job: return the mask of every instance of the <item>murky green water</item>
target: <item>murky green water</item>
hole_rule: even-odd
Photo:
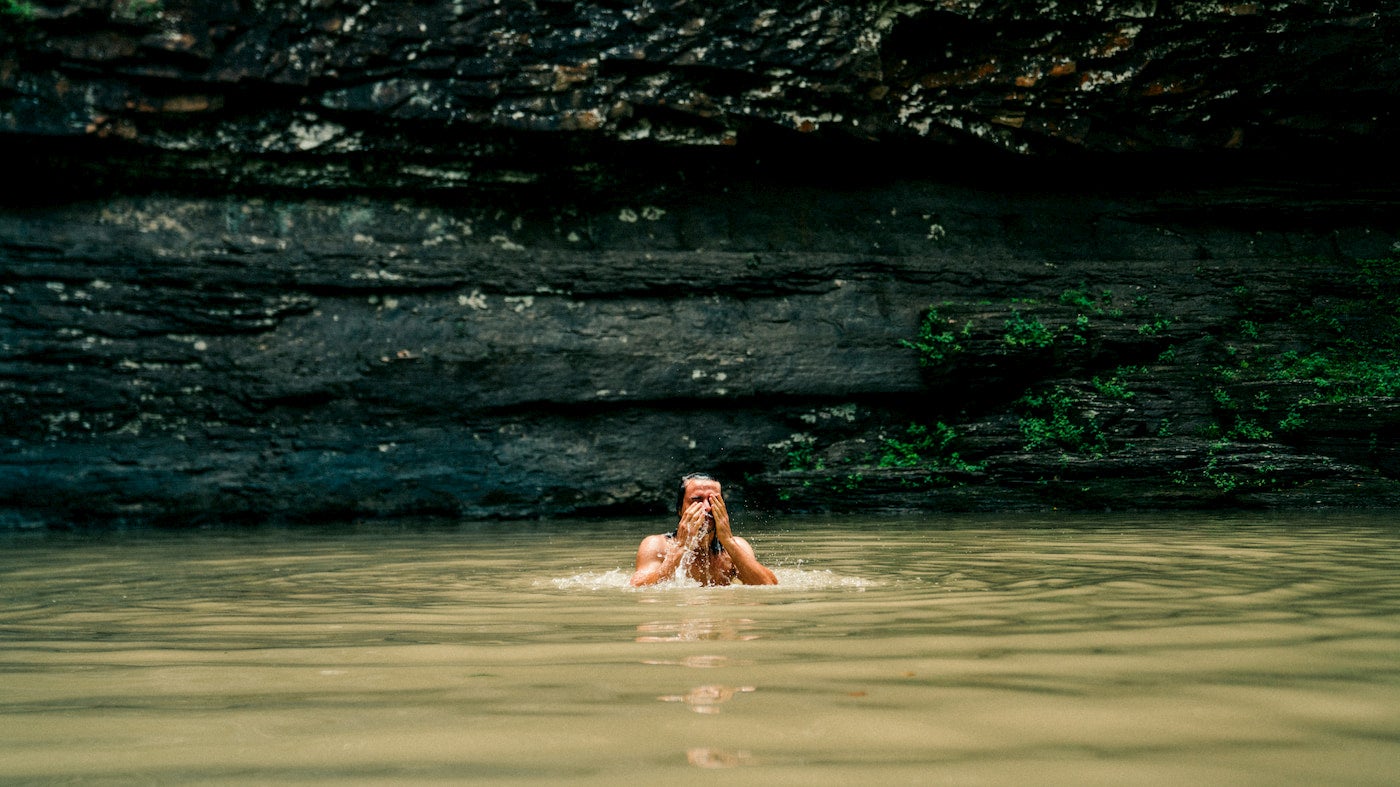
[[[636,544],[653,527],[641,521],[387,529],[360,528],[0,537],[0,782],[489,782],[831,784],[1388,784],[1400,776],[1400,531],[1388,514],[1285,517],[993,518],[917,521],[791,520],[741,528],[783,582],[776,588],[625,587]]]

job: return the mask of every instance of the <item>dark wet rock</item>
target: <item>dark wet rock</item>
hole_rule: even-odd
[[[370,150],[424,160],[457,159],[421,179],[445,186],[494,162],[472,154],[483,131],[581,132],[621,140],[727,147],[757,135],[790,132],[862,140],[981,144],[1015,151],[1289,149],[1301,144],[1393,145],[1397,68],[1391,52],[1400,10],[1370,2],[1187,3],[1115,2],[1092,6],[1043,0],[904,3],[793,0],[772,5],[720,2],[471,2],[367,3],[198,0],[13,0],[31,14],[6,14],[0,129],[61,135],[118,137],[155,149],[313,156],[322,160]],[[358,173],[327,177],[358,187]]]
[[[8,150],[0,239],[0,525],[90,521],[188,522],[405,515],[519,516],[663,512],[679,471],[706,467],[737,483],[751,511],[1400,505],[1397,194],[1378,156],[1395,142],[1395,12],[1362,4],[1105,4],[1092,13],[1059,3],[588,3],[33,2],[0,25],[0,128]]]

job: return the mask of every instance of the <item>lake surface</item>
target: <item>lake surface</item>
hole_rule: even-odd
[[[1283,516],[967,517],[928,519],[778,519],[737,526],[782,582],[773,588],[626,587],[637,542],[660,522],[621,521],[6,535],[0,536],[0,782],[331,783],[439,782],[740,784],[1394,784],[1400,777],[1400,530],[1390,513]]]

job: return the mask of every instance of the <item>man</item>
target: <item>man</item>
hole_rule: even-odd
[[[730,520],[718,481],[706,474],[696,473],[682,477],[678,504],[679,524],[673,533],[648,536],[641,542],[636,559],[636,570],[631,579],[631,586],[651,585],[674,577],[678,568],[691,578],[706,586],[728,585],[736,579],[746,585],[776,585],[777,579],[773,572],[758,561],[750,544],[745,539],[732,535]]]

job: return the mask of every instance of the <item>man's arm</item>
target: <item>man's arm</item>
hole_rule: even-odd
[[[712,514],[714,519],[716,537],[729,555],[741,582],[747,585],[778,585],[776,575],[758,561],[750,544],[744,539],[733,535],[727,510],[722,497],[716,496],[710,500]]]
[[[636,567],[630,581],[631,586],[635,587],[655,584],[673,576],[685,552],[679,538],[669,539],[664,535],[654,535],[646,538],[640,544],[636,560]]]
[[[735,536],[731,536],[731,540],[727,542],[721,542],[728,553],[741,581],[746,585],[777,585],[778,581],[774,572],[761,564],[757,559],[752,548],[745,539]]]

